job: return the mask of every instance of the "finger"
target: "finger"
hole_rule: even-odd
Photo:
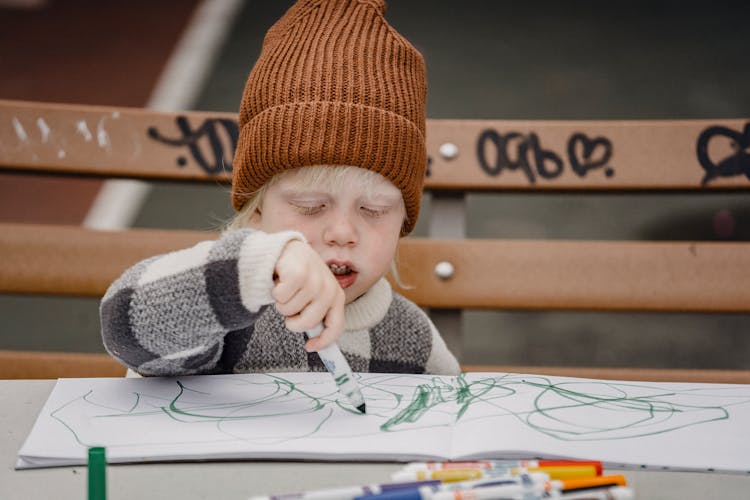
[[[326,302],[316,299],[311,302],[301,311],[297,314],[287,317],[285,321],[286,326],[289,330],[297,332],[303,332],[308,330],[323,322],[329,307]]]
[[[324,348],[339,339],[343,332],[344,328],[344,309],[345,297],[342,289],[339,297],[338,295],[327,313],[324,320],[324,328],[320,335],[310,340],[306,343],[305,347],[308,352],[314,352]]]
[[[283,315],[288,317],[290,316],[294,316],[301,313],[311,303],[314,298],[314,294],[308,289],[303,288],[299,290],[286,302],[275,302],[276,309]]]
[[[274,270],[274,286],[272,290],[272,295],[275,301],[283,303],[287,302],[292,298],[299,288],[302,288],[309,274],[309,257],[308,253],[313,250],[304,243],[294,240],[287,243],[281,255],[277,261]]]
[[[298,314],[287,317],[286,323],[289,330],[296,331],[305,331],[323,323],[327,314],[337,297],[336,291],[341,289],[335,281],[332,283],[323,281],[312,297],[310,301]]]
[[[302,287],[301,279],[286,278],[280,278],[271,290],[271,294],[275,302],[283,304],[289,302],[297,293]]]

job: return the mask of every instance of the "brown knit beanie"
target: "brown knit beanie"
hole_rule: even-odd
[[[400,189],[405,203],[407,216],[402,235],[412,232],[418,216],[426,165],[425,126],[426,79],[424,62],[420,53],[384,20],[385,5],[382,0],[299,0],[267,32],[259,58],[247,79],[239,111],[239,139],[233,162],[232,204],[239,211],[249,197],[276,174],[285,170],[314,165],[351,165],[379,172]]]

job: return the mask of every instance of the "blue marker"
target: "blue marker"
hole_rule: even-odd
[[[545,473],[524,473],[518,476],[506,476],[499,478],[453,482],[441,482],[435,485],[421,485],[408,489],[402,489],[386,492],[362,495],[353,500],[431,500],[437,496],[450,496],[452,492],[467,490],[481,491],[485,489],[490,490],[519,487],[523,483],[538,485],[546,484],[550,477]]]
[[[366,413],[366,408],[365,401],[360,390],[359,385],[354,377],[350,367],[337,345],[333,343],[317,352],[329,372],[333,375],[335,382],[339,389],[362,414]],[[319,336],[323,329],[322,323],[305,333],[310,338]]]
[[[515,478],[507,478],[500,480],[489,480],[465,481],[450,483],[445,483],[438,481],[438,484],[426,484],[426,482],[417,483],[414,487],[361,495],[354,498],[354,500],[430,500],[436,492],[450,492],[467,489],[491,487],[496,486],[504,486],[517,485],[519,481]]]
[[[411,490],[420,486],[433,486],[441,484],[439,480],[426,481],[395,483],[391,483],[376,485],[354,486],[287,494],[268,496],[259,496],[253,497],[249,500],[350,500],[358,496],[372,494],[379,494],[384,492],[393,491],[400,489],[407,489]]]

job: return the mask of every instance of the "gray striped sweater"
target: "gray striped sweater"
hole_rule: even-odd
[[[226,233],[217,241],[204,241],[193,247],[144,260],[128,270],[110,286],[102,300],[100,308],[103,341],[109,353],[128,367],[143,375],[175,375],[248,372],[325,371],[318,355],[304,351],[305,335],[288,331],[284,325],[284,317],[276,311],[271,294],[275,264],[285,244],[292,239],[305,240],[301,234],[293,231],[272,233],[244,229]],[[345,307],[345,331],[337,342],[355,372],[375,372],[457,374],[460,367],[426,314],[414,304],[392,290],[386,280],[381,279],[367,293]]]

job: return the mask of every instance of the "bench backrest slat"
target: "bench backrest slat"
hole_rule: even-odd
[[[428,120],[427,137],[429,164],[426,188],[430,190],[488,191],[495,190],[687,190],[748,189],[750,170],[741,147],[750,135],[746,120],[574,121]],[[166,113],[139,109],[21,102],[0,100],[0,170],[150,179],[210,182],[228,182],[231,178],[231,161],[238,134],[235,114],[202,112]],[[456,157],[444,154],[446,143],[455,145]]]

